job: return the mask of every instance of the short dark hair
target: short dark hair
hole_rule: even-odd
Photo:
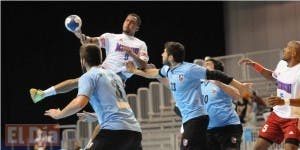
[[[142,22],[142,21],[140,17],[140,16],[135,13],[130,13],[126,16],[133,16],[137,18],[137,25],[140,26]]]
[[[83,44],[80,48],[80,58],[83,59],[81,58],[85,59],[86,63],[90,66],[97,66],[101,64],[102,62],[102,53],[100,49],[97,45],[93,44]]]
[[[185,58],[185,50],[184,46],[180,43],[179,42],[175,42],[169,41],[171,42],[166,42],[165,44],[165,48],[168,54],[168,55],[172,55],[174,59],[175,62],[183,62]]]
[[[217,70],[224,72],[224,65],[221,61],[208,57],[208,58],[204,60],[206,61],[212,61],[214,65],[214,69]]]

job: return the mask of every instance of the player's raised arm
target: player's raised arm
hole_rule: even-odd
[[[82,21],[80,17],[76,15],[72,15],[68,16],[65,20],[65,26],[67,30],[73,33],[74,33],[75,36],[80,39],[82,45],[83,44],[89,44],[87,43],[99,45],[98,40],[98,38],[96,37],[92,37],[86,36],[84,33],[83,35],[81,30],[82,22]]]
[[[247,95],[249,95],[249,88],[248,86],[243,84],[237,80],[231,77],[230,77],[224,73],[220,71],[216,70],[206,70],[206,79],[209,80],[216,80],[221,81],[221,82],[232,86],[236,88],[240,91],[240,93],[242,96]]]
[[[89,98],[86,96],[79,95],[68,104],[63,110],[55,109],[50,109],[46,111],[45,111],[44,115],[52,117],[54,119],[60,119],[74,114],[79,111],[87,105],[89,101]]]
[[[248,58],[244,58],[240,60],[239,63],[241,66],[242,64],[250,66],[259,73],[267,79],[270,80],[275,80],[272,76],[273,71],[266,68],[257,62],[254,61]]]
[[[142,70],[135,68],[135,67],[132,61],[128,61],[127,63],[126,61],[126,66],[129,72],[130,72],[136,75],[142,76],[146,78],[162,78],[159,74],[159,69],[148,69]]]
[[[98,37],[91,37],[84,35],[86,34],[82,34],[76,33],[74,32],[75,35],[80,39],[81,44],[92,44],[99,45],[99,42]],[[80,34],[78,35],[75,34]]]

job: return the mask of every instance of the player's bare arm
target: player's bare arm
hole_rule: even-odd
[[[125,65],[126,65],[128,71],[136,75],[142,76],[146,78],[150,78],[154,79],[157,78],[162,78],[159,74],[159,69],[148,69],[142,70],[135,68],[135,67],[132,61],[127,61]]]
[[[272,76],[273,71],[269,69],[266,68],[257,62],[254,61],[248,58],[243,58],[245,59],[241,59],[239,62],[240,65],[242,65],[242,64],[250,66],[258,72],[264,77],[269,80],[275,80]]]
[[[138,68],[143,69],[145,69],[147,64],[147,62],[143,60],[136,54],[128,47],[124,46],[122,46],[122,50],[124,51],[134,59],[138,64]]]
[[[274,106],[279,105],[283,105],[288,104],[288,105],[300,107],[300,98],[296,99],[281,99],[280,97],[272,96],[273,97],[269,97],[268,100],[268,104],[273,107]]]
[[[239,90],[231,86],[225,84],[219,81],[213,80],[209,81],[212,82],[218,86],[230,96],[233,98],[241,99],[242,98],[239,92]]]
[[[74,33],[76,36],[77,37],[80,39],[81,44],[94,44],[99,45],[99,42],[98,37],[91,37],[84,35],[86,34],[80,34],[82,35],[78,36]]]
[[[68,116],[70,116],[76,113],[86,106],[88,104],[89,98],[85,96],[79,95],[68,104],[63,110],[57,109],[50,109],[45,111],[44,115],[52,117],[54,119],[59,119],[64,118]]]

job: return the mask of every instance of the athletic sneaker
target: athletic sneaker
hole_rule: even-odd
[[[34,103],[36,103],[40,101],[44,98],[45,93],[41,90],[36,89],[32,88],[30,90],[30,94],[32,99]]]

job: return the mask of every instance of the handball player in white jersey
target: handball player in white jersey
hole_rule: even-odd
[[[105,33],[98,37],[90,37],[80,33],[81,32],[73,32],[80,40],[83,45],[89,43],[98,45],[100,48],[104,48],[106,53],[106,57],[102,65],[106,69],[111,70],[119,75],[124,82],[133,75],[132,73],[126,72],[125,61],[133,61],[136,67],[143,69],[145,68],[149,59],[145,42],[133,36],[139,29],[141,23],[141,19],[138,15],[134,13],[127,14],[127,16],[123,24],[122,31],[124,32],[121,34]],[[59,93],[63,93],[68,92],[78,87],[78,78],[66,80],[43,91],[35,89],[30,89],[30,93],[31,97],[35,103],[40,101],[45,98],[49,96],[55,95]]]
[[[256,142],[255,149],[258,150],[267,150],[270,145],[274,142],[280,144],[284,139],[285,143],[285,150],[297,150],[299,146],[300,138],[299,123],[300,113],[300,107],[296,107],[300,100],[300,41],[290,41],[284,49],[283,56],[282,60],[280,60],[274,72],[263,67],[262,65],[249,59],[243,59],[240,63],[252,66],[258,72],[268,79],[275,80],[277,81],[277,96],[273,96],[268,98],[268,103],[274,106],[273,110],[260,131],[259,136]]]

